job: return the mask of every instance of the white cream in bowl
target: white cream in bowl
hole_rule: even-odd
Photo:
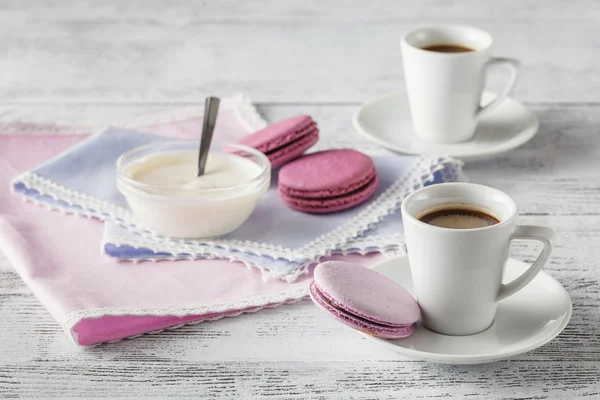
[[[204,175],[197,178],[198,151],[196,142],[158,142],[137,148],[123,154],[117,162],[117,185],[139,222],[159,234],[172,237],[185,238],[208,238],[221,236],[236,229],[250,216],[262,194],[268,189],[270,182],[270,163],[263,154],[253,149],[236,144],[214,143],[209,154]]]

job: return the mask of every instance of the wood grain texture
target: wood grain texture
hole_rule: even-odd
[[[448,2],[444,0],[388,2],[380,1],[368,6],[356,0],[347,5],[344,1],[312,2],[180,2],[111,1],[7,2],[0,7],[0,75],[7,77],[0,86],[0,102],[16,104],[31,102],[46,104],[88,102],[194,103],[208,94],[242,91],[263,102],[360,102],[401,88],[403,77],[398,40],[402,33],[421,25],[447,22],[477,25],[495,35],[496,54],[520,59],[523,63],[522,76],[515,90],[515,97],[527,101],[600,102],[600,74],[597,68],[598,7],[592,2],[567,2],[560,0],[523,4],[517,0],[498,2]],[[501,88],[504,76],[496,72],[490,82],[491,88]]]
[[[391,2],[387,0],[372,0],[367,8],[362,0],[307,0],[300,2],[272,0],[259,0],[248,2],[237,0],[204,1],[172,0],[167,4],[161,0],[132,0],[125,3],[113,0],[99,2],[92,0],[39,0],[35,1],[18,1],[0,3],[1,17],[13,20],[25,20],[46,21],[79,19],[96,20],[100,19],[107,20],[115,19],[149,21],[180,21],[190,18],[221,21],[232,20],[242,20],[255,21],[283,18],[294,20],[362,21],[369,19],[382,20],[397,20],[417,18],[436,18],[454,21],[459,18],[490,20],[503,20],[508,17],[512,20],[545,19],[559,21],[567,19],[592,20],[600,16],[600,10],[596,8],[595,0],[581,0],[569,3],[567,7],[561,0],[540,0],[528,2],[526,6],[514,1],[499,2],[495,1],[466,0],[461,2],[435,0]]]
[[[541,122],[540,132],[526,145],[488,161],[471,162],[466,165],[466,172],[473,181],[498,187],[514,196],[520,206],[522,213],[529,214],[569,215],[600,214],[600,178],[594,165],[600,157],[600,105],[534,105],[530,107],[536,112]],[[128,116],[148,115],[178,110],[182,107],[163,105],[108,105],[96,106],[79,104],[72,106],[38,106],[0,107],[0,123],[18,120],[37,121],[61,120],[66,123],[91,126],[97,129],[107,121],[122,120]],[[325,104],[307,105],[259,105],[260,110],[269,121],[276,121],[302,113],[310,114],[320,125],[322,137],[316,149],[335,147],[353,147],[371,151],[379,147],[355,131],[350,120],[359,105],[335,106]]]
[[[593,169],[599,166],[597,129],[600,125],[599,106],[539,106],[534,108],[542,118],[542,129],[532,142],[504,156],[467,165],[466,170],[473,181],[486,183],[507,191],[516,198],[522,210],[519,222],[552,226],[558,231],[557,247],[547,271],[563,283],[573,298],[574,310],[571,323],[556,340],[539,349],[508,361],[475,367],[449,367],[410,361],[373,345],[343,326],[338,325],[308,302],[239,317],[196,325],[86,350],[74,346],[14,273],[6,260],[0,258],[0,319],[4,322],[0,334],[0,396],[74,396],[170,396],[216,398],[358,398],[427,398],[448,396],[486,398],[571,398],[575,396],[600,396],[600,251],[597,247],[600,237],[599,180]],[[323,138],[319,146],[347,146],[365,149],[372,145],[352,130],[349,120],[355,106],[272,105],[260,107],[263,114],[272,121],[303,112],[311,114],[321,125]],[[95,119],[124,116],[124,109],[134,115],[151,111],[171,111],[171,106],[103,106],[74,108],[28,106],[20,108],[2,118],[0,122],[27,117],[43,120],[60,113],[65,120],[92,124]],[[527,242],[515,242],[513,257],[532,262],[539,248]],[[78,119],[84,109],[88,118],[85,122]]]
[[[0,254],[0,398],[168,397],[273,399],[474,398],[513,399],[600,398],[600,166],[600,71],[596,68],[600,12],[596,1],[450,1],[444,0],[406,1],[253,1],[117,0],[91,1],[0,1],[0,121],[56,121],[97,128],[110,121],[174,110],[200,103],[206,94],[246,93],[261,104],[261,110],[272,122],[299,113],[309,113],[320,124],[322,137],[319,147],[354,147],[367,150],[378,148],[353,130],[350,116],[362,102],[402,86],[398,35],[413,27],[433,23],[468,23],[488,30],[496,37],[496,54],[520,58],[525,66],[514,97],[527,103],[541,118],[540,132],[529,144],[491,160],[469,163],[465,168],[472,181],[495,186],[510,193],[520,205],[520,222],[553,226],[558,232],[557,248],[546,270],[567,288],[575,305],[571,322],[557,339],[534,351],[504,362],[477,366],[445,366],[411,361],[383,350],[336,323],[308,302],[179,329],[84,350],[73,345]],[[539,248],[527,242],[515,242],[511,255],[532,262]],[[493,73],[490,84],[496,88],[504,77]]]

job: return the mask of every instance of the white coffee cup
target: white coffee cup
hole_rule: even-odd
[[[416,191],[405,198],[401,208],[411,272],[417,300],[421,308],[421,315],[424,326],[433,331],[449,335],[468,335],[484,331],[493,323],[498,301],[512,295],[527,285],[548,261],[553,245],[554,232],[550,228],[538,226],[516,225],[517,205],[508,195],[494,188],[470,183],[444,183],[429,186]],[[419,219],[429,212],[448,207],[459,207],[474,208],[496,217],[501,222],[480,228],[466,229],[450,229],[427,224]],[[545,247],[530,268],[519,277],[507,284],[502,284],[504,266],[509,256],[510,242],[515,239],[539,240]]]
[[[469,140],[474,136],[478,120],[499,105],[509,93],[516,81],[520,63],[515,59],[491,57],[493,40],[490,34],[478,29],[464,26],[439,26],[414,30],[403,36],[401,42],[406,86],[414,131],[422,139],[437,143],[455,143]],[[509,69],[510,75],[507,86],[495,100],[484,106],[479,105],[485,84],[486,68],[493,65],[500,65]],[[474,51],[451,53],[423,50],[424,47],[444,44],[466,47]]]

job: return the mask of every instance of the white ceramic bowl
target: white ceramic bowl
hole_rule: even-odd
[[[127,151],[118,158],[116,166],[116,175],[117,185],[139,222],[158,234],[171,237],[184,238],[208,238],[221,236],[233,231],[246,221],[255,208],[260,198],[270,186],[271,168],[270,162],[264,154],[254,149],[242,145],[222,142],[213,142],[210,152],[228,154],[244,158],[256,164],[260,173],[250,176],[248,181],[236,185],[214,188],[178,188],[165,191],[164,187],[157,187],[134,179],[127,175],[127,166],[134,161],[157,153],[189,151],[198,151],[198,141],[159,141]]]

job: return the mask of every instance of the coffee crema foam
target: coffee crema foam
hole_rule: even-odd
[[[473,49],[463,45],[451,44],[438,44],[434,45],[431,45],[423,47],[421,49],[434,52],[451,53],[473,52]]]
[[[500,222],[497,218],[485,212],[469,208],[464,208],[448,207],[450,208],[441,209],[429,212],[419,218],[420,221],[433,226],[451,229],[470,229],[481,228],[494,225]]]

